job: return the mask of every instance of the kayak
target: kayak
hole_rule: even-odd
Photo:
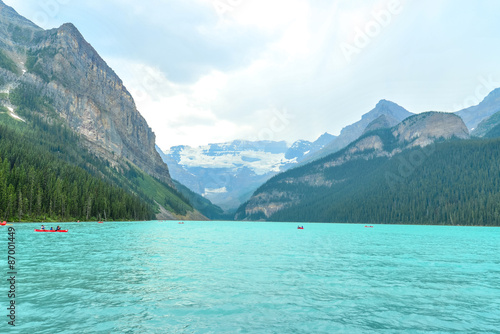
[[[305,228],[301,227],[296,228],[298,229],[302,229],[303,230]]]
[[[58,230],[60,231],[52,230],[44,230],[36,229],[33,231],[38,232],[68,232],[68,230]]]

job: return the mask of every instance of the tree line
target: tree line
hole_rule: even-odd
[[[313,187],[299,182],[279,182],[289,177],[296,177],[308,172],[314,165],[303,167],[288,174],[281,175],[261,188],[258,192],[271,191],[285,194],[284,201],[290,193],[298,200],[290,202],[286,209],[277,212],[267,219],[272,221],[327,222],[373,224],[416,224],[492,226],[500,226],[500,145],[500,139],[478,140],[454,140],[436,144],[435,150],[406,172],[402,173],[407,164],[419,153],[420,148],[406,151],[394,157],[355,161],[339,166],[327,169],[322,172],[325,179],[336,181],[332,186]]]

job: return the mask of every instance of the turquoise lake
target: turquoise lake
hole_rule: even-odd
[[[360,225],[322,224],[304,224],[305,230],[297,230],[297,224],[277,223],[201,222],[152,222],[130,223],[108,222],[103,224],[91,223],[72,223],[60,225],[70,233],[34,233],[40,224],[16,224],[16,328],[7,324],[8,302],[7,227],[0,227],[0,297],[1,313],[0,332],[6,333],[356,333],[500,333],[500,228],[375,225],[373,229]]]

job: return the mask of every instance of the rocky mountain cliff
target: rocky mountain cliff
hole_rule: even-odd
[[[13,9],[0,1],[0,125],[14,126],[19,138],[33,138],[34,134],[41,136],[37,154],[44,154],[51,163],[72,166],[84,170],[84,175],[95,182],[106,182],[110,188],[119,187],[135,199],[144,214],[131,214],[117,207],[118,203],[109,198],[99,198],[100,207],[90,205],[97,199],[95,194],[87,192],[85,206],[89,209],[78,207],[74,208],[74,217],[82,212],[105,216],[112,211],[115,217],[149,217],[152,212],[159,219],[184,219],[205,220],[204,216],[194,209],[190,199],[197,199],[187,189],[177,190],[181,185],[172,181],[168,168],[155,149],[155,135],[137,109],[133,99],[121,80],[72,24],[68,23],[56,29],[44,30],[21,16]],[[70,214],[63,206],[56,213],[48,202],[48,216],[56,215],[55,219],[63,219]],[[207,201],[197,200],[204,209],[211,204]],[[35,150],[21,153],[29,157],[36,155]],[[66,182],[72,175],[60,176],[62,182]],[[23,207],[24,200],[19,197],[20,204],[10,204]],[[25,164],[23,168],[29,169],[36,167]],[[216,208],[208,208],[214,211],[221,210]]]
[[[417,147],[423,148],[439,140],[445,140],[453,138],[464,139],[470,137],[467,128],[459,116],[447,113],[428,112],[410,117],[399,124],[389,129],[380,129],[368,132],[339,152],[301,167],[288,171],[273,178],[257,190],[249,201],[238,210],[236,219],[268,218],[280,211],[299,204],[310,195],[311,189],[323,187],[334,189],[355,175],[350,175],[350,169],[355,170],[361,165],[369,165],[371,161],[378,163],[382,159],[389,159],[407,150]],[[340,176],[332,177],[329,170],[351,165]],[[308,188],[306,192],[300,191],[304,186]]]
[[[382,116],[385,116],[385,121],[389,125],[395,125],[413,114],[407,111],[407,110],[393,102],[385,100],[381,100],[376,106],[376,107],[369,112],[363,115],[361,120],[343,128],[339,136],[329,144],[314,154],[310,155],[303,160],[302,164],[310,162],[336,152],[345,147],[360,137],[364,133],[365,129]]]
[[[0,69],[3,80],[1,89],[8,94],[14,88],[22,85],[42,96],[50,99],[54,114],[44,113],[45,118],[56,117],[64,119],[71,129],[82,135],[90,149],[116,166],[123,160],[131,162],[149,174],[169,184],[173,185],[166,165],[155,150],[155,135],[137,109],[133,99],[121,80],[92,47],[72,24],[68,23],[56,29],[44,30],[19,15],[11,8],[0,2],[0,43],[3,54],[15,63],[17,70]]]

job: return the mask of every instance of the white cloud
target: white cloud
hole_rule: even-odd
[[[194,146],[205,144],[209,141],[218,142],[230,141],[243,133],[247,133],[252,131],[250,126],[229,121],[218,117],[210,108],[211,103],[218,98],[219,90],[226,85],[226,75],[216,71],[203,77],[192,85],[177,84],[170,81],[163,72],[157,68],[123,59],[108,59],[109,63],[115,68],[124,81],[135,101],[138,109],[153,129],[156,135],[158,144],[163,150],[179,144]]]
[[[499,1],[489,0],[475,3],[464,0],[423,1],[400,0],[403,9],[348,62],[339,47],[343,43],[353,43],[357,34],[374,21],[373,13],[387,10],[396,0],[185,0],[105,1],[90,0],[86,2],[67,1],[54,12],[45,28],[53,27],[68,21],[74,22],[85,36],[122,78],[136,100],[139,109],[155,132],[160,146],[164,149],[181,144],[196,146],[212,142],[224,142],[236,139],[261,139],[266,136],[276,140],[314,139],[324,132],[338,133],[342,127],[357,120],[381,99],[390,99],[413,112],[432,110],[449,110],[475,92],[479,77],[500,77],[496,56],[500,50],[496,31],[500,30],[500,22],[495,15],[500,9]],[[29,18],[34,19],[43,12],[42,3],[36,0],[5,0]],[[218,2],[231,4],[230,10],[219,16],[213,5]],[[276,112],[285,112],[294,117],[277,124]]]

